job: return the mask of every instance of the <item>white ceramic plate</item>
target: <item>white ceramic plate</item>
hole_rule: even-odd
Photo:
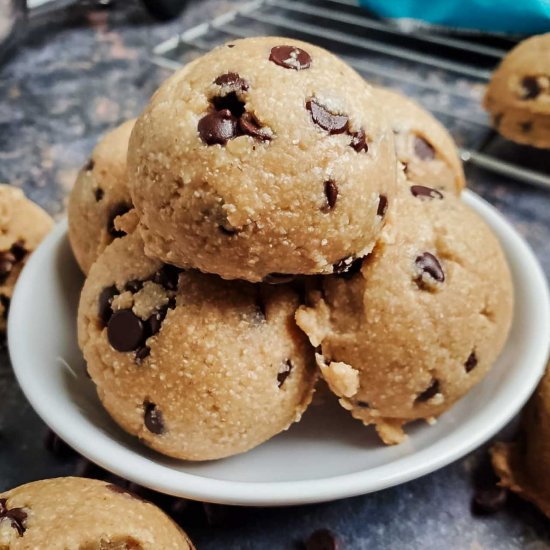
[[[420,422],[408,428],[409,440],[400,446],[384,447],[372,431],[354,420],[332,400],[327,404],[310,408],[302,422],[250,452],[227,459],[205,463],[189,463],[166,458],[146,448],[120,430],[102,409],[92,383],[85,375],[84,363],[76,341],[76,316],[79,294],[83,279],[72,257],[67,237],[67,223],[60,224],[32,256],[19,281],[12,303],[9,324],[9,346],[14,369],[20,384],[30,403],[46,423],[81,454],[110,471],[142,485],[170,494],[213,502],[247,505],[287,505],[323,501],[367,493],[408,481],[440,468],[466,454],[494,434],[519,410],[533,390],[543,371],[548,353],[550,329],[550,300],[545,276],[529,247],[494,208],[471,192],[466,192],[463,199],[482,215],[500,238],[512,269],[516,296],[516,309],[510,338],[500,359],[486,379],[431,427]]]

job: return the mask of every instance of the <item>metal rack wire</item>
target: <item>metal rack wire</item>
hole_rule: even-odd
[[[231,39],[262,35],[288,36],[312,42],[329,49],[344,59],[372,83],[397,89],[414,98],[436,116],[449,130],[459,145],[463,161],[498,174],[550,189],[550,155],[546,152],[515,144],[500,137],[492,130],[487,115],[480,105],[486,82],[499,61],[516,42],[513,38],[475,34],[454,35],[421,28],[406,31],[392,23],[380,20],[359,7],[354,0],[253,0],[228,13],[190,29],[158,45],[153,51],[152,60],[159,65],[175,70],[193,58]]]

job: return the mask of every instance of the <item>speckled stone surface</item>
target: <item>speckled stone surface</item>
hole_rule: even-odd
[[[88,156],[99,135],[121,121],[138,114],[155,88],[169,73],[148,63],[148,51],[161,41],[201,21],[230,8],[233,2],[218,0],[196,0],[177,21],[162,25],[150,20],[137,2],[118,2],[125,6],[110,12],[79,9],[61,13],[53,24],[32,27],[27,41],[0,70],[0,180],[23,187],[27,194],[54,215],[62,217],[68,192],[78,169]],[[314,506],[256,510],[215,508],[225,519],[210,526],[200,521],[184,525],[199,549],[291,549],[317,528],[328,528],[339,535],[344,549],[521,549],[538,550],[550,547],[550,522],[530,506],[512,497],[503,511],[487,518],[474,516],[469,509],[475,484],[488,475],[485,447],[446,468],[416,481],[371,495]],[[77,473],[81,463],[75,456],[59,457],[47,451],[43,443],[47,429],[28,405],[15,381],[5,349],[0,352],[0,491],[31,480]],[[469,185],[503,212],[534,249],[548,275],[550,271],[550,193],[506,180],[478,170],[468,169]]]

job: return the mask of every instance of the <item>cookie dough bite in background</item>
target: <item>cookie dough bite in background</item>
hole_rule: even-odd
[[[300,418],[311,400],[316,376],[313,351],[307,339],[294,323],[294,314],[300,302],[298,293],[285,285],[254,285],[240,281],[228,281],[195,271],[184,271],[144,256],[142,239],[137,232],[112,243],[93,266],[83,289],[78,316],[79,342],[101,401],[116,422],[128,432],[163,454],[182,459],[203,460],[220,458],[249,450],[287,428]]]
[[[542,35],[534,36],[523,41],[507,54],[493,74],[484,99],[484,106],[491,116],[493,125],[497,131],[507,138],[520,143],[542,148],[550,148],[550,33]]]
[[[509,443],[496,443],[492,450],[492,460],[495,471],[500,478],[500,484],[510,489],[523,498],[536,504],[546,516],[550,517],[550,365],[548,365],[546,372],[536,391],[523,411],[520,436],[517,441]]]
[[[430,113],[414,101],[397,92],[384,88],[375,88],[375,94],[389,121],[395,136],[395,146],[398,159],[403,165],[409,185],[418,184],[453,193],[458,195],[465,186],[465,180],[462,162],[459,156],[455,142],[449,133],[439,121]]]
[[[92,264],[107,245],[115,238],[124,234],[115,223],[115,218],[129,211],[132,207],[127,181],[126,159],[129,139],[135,120],[129,120],[107,134],[99,141],[90,158],[80,171],[69,199],[68,209],[69,237],[74,254],[83,272],[87,274]]]
[[[263,37],[240,40],[219,47],[180,70],[160,87],[139,119],[131,136],[128,159],[131,194],[138,212],[147,254],[180,267],[192,267],[227,278],[258,282],[273,274],[314,274],[344,271],[355,257],[362,257],[372,249],[394,194],[396,176],[393,138],[371,89],[357,73],[332,54],[313,45],[286,38]]]
[[[435,190],[419,193],[413,188],[405,188],[396,202],[380,239],[371,255],[356,262],[346,275],[323,278],[323,292],[311,293],[309,305],[300,307],[296,316],[298,324],[308,335],[314,346],[320,346],[317,358],[323,376],[343,407],[367,425],[374,424],[379,435],[387,445],[404,441],[403,425],[417,419],[432,420],[448,409],[486,375],[504,345],[512,319],[513,291],[509,269],[499,243],[485,223],[455,196]]]
[[[4,333],[6,329],[6,324],[10,301],[16,281],[29,256],[53,227],[53,220],[45,211],[36,204],[25,197],[23,191],[18,188],[4,184],[0,184],[0,333]]]
[[[184,532],[163,512],[152,504],[134,496],[115,485],[96,480],[72,477],[35,481],[0,494],[0,548],[12,550],[138,550],[193,550],[193,546]]]

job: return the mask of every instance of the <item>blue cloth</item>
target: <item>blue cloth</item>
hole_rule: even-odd
[[[387,18],[407,18],[425,21],[433,24],[455,28],[461,28],[500,32],[519,33],[539,33],[550,31],[550,0],[360,0],[360,4],[381,16]]]

